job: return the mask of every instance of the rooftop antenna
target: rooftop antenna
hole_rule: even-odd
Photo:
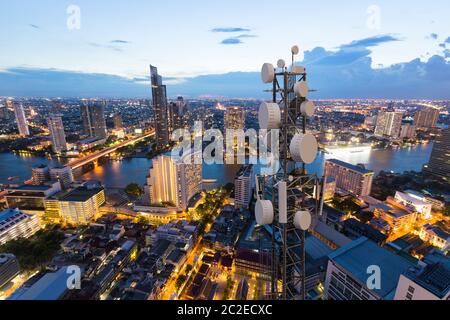
[[[295,66],[295,57],[299,52],[299,46],[293,46],[291,50],[292,56],[292,65],[290,69],[286,68],[284,60],[280,59],[277,64],[278,70],[270,63],[264,63],[261,72],[261,78],[264,83],[272,85],[272,103],[264,102],[260,105],[259,116],[260,129],[269,130],[271,134],[279,130],[279,162],[279,167],[270,175],[258,175],[257,192],[258,196],[255,208],[255,215],[257,223],[261,225],[272,225],[272,270],[271,289],[273,298],[285,300],[305,299],[305,233],[312,225],[313,216],[319,217],[320,203],[316,193],[320,186],[318,176],[306,173],[306,165],[311,163],[317,158],[318,146],[316,138],[306,130],[307,118],[314,116],[315,108],[313,102],[308,100],[307,96],[310,91],[306,80],[307,76],[305,67]],[[264,195],[271,195],[270,199],[265,199]],[[278,285],[281,279],[281,292]]]

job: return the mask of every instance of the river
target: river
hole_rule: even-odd
[[[327,159],[334,158],[354,164],[364,164],[366,168],[374,171],[377,173],[382,170],[387,171],[391,171],[400,173],[408,170],[421,171],[424,164],[428,163],[432,149],[432,143],[409,148],[376,150],[366,151],[358,153],[339,152],[332,155],[321,152],[314,163],[308,166],[309,171],[321,175],[323,171],[324,161]],[[82,175],[82,179],[86,180],[93,179],[102,181],[105,186],[111,188],[119,188],[133,182],[143,185],[145,181],[152,163],[150,159],[142,158],[130,158],[121,160],[107,160],[92,170]],[[29,179],[31,176],[31,171],[32,167],[42,164],[58,164],[58,160],[41,157],[20,155],[9,153],[0,153],[0,184],[8,184],[13,182],[7,180],[10,177],[17,177],[15,183]],[[203,169],[203,177],[206,179],[215,179],[222,184],[233,182],[235,175],[239,169],[239,166],[205,165]]]

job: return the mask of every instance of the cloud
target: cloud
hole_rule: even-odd
[[[112,44],[130,44],[131,42],[124,40],[116,39],[118,40],[113,40],[109,42]]]
[[[233,38],[229,38],[222,40],[221,44],[228,45],[232,45],[241,44],[243,43],[240,39],[236,37],[231,37]]]
[[[33,24],[29,24],[29,26],[35,29],[39,29],[41,28],[37,25]]]
[[[63,97],[78,97],[82,98],[95,97],[133,97],[148,98],[151,94],[149,87],[143,83],[138,83],[132,79],[128,79],[120,76],[95,73],[86,73],[54,69],[22,68],[11,68],[4,72],[0,72],[0,94],[8,92],[7,96],[18,96]]]
[[[429,57],[425,62],[417,59],[388,66],[373,67],[371,55],[371,47],[392,41],[397,41],[379,37],[375,39],[368,39],[357,40],[333,50],[317,47],[304,53],[304,60],[298,63],[307,68],[309,85],[318,91],[311,94],[311,99],[326,98],[421,99],[450,99],[450,63],[445,57],[450,58],[450,50],[446,49],[442,54]],[[12,68],[0,73],[0,96],[120,97],[150,98],[151,94],[148,84],[148,75],[129,79],[117,76],[100,74],[90,74],[60,70]],[[269,98],[269,94],[264,92],[265,86],[261,81],[259,72],[234,72],[225,74],[214,74],[192,77],[168,78],[164,80],[168,87],[169,97],[178,94],[193,97],[208,96]],[[255,71],[260,66],[254,65]]]
[[[254,38],[258,37],[257,35],[247,34],[242,34],[236,37],[237,38],[241,39],[246,38]]]
[[[221,44],[228,45],[232,45],[241,44],[245,43],[240,39],[250,38],[254,38],[258,37],[256,35],[248,34],[242,34],[235,37],[233,37],[227,38],[221,41]]]
[[[245,32],[250,32],[251,30],[252,29],[237,27],[223,27],[221,28],[215,28],[211,30],[211,32],[218,33],[228,33]]]
[[[448,37],[445,41],[445,43],[449,43],[450,45],[450,37]]]
[[[111,50],[117,52],[121,52],[123,51],[122,48],[120,48],[114,45],[107,45],[94,42],[88,42],[89,45],[93,47],[106,49]]]
[[[392,35],[377,35],[379,36],[375,36],[358,40],[353,41],[349,44],[345,44],[339,47],[342,50],[346,49],[363,48],[373,47],[378,46],[385,43],[399,41],[401,40],[399,38]]]

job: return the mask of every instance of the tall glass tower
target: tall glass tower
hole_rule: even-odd
[[[151,76],[152,98],[152,103],[154,115],[154,122],[156,138],[156,146],[157,150],[162,150],[169,144],[170,140],[169,110],[168,106],[167,97],[166,86],[162,84],[162,77],[158,73],[157,68],[151,65],[150,68]]]
[[[84,132],[87,136],[96,138],[101,139],[105,139],[107,136],[106,123],[104,113],[104,105],[100,103],[91,104],[87,103],[81,106],[81,113],[83,122]]]

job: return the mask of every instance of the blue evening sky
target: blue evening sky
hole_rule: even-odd
[[[148,77],[148,64],[155,64],[165,77],[183,78],[240,71],[257,71],[264,62],[275,62],[279,57],[288,59],[290,46],[297,43],[303,52],[298,59],[303,60],[303,53],[320,47],[331,53],[346,49],[346,54],[356,48],[357,54],[371,58],[371,65],[375,70],[419,58],[423,63],[436,54],[448,61],[448,39],[450,35],[450,0],[419,1],[403,0],[324,0],[320,1],[288,0],[269,1],[265,0],[129,0],[125,1],[97,0],[41,0],[37,1],[21,0],[1,0],[0,5],[0,36],[2,47],[0,54],[0,72],[16,68],[37,69],[52,69],[116,75],[128,78]],[[69,5],[77,5],[81,11],[80,30],[69,30],[66,25],[69,15],[66,11]],[[379,19],[368,11],[371,6],[379,9]]]

